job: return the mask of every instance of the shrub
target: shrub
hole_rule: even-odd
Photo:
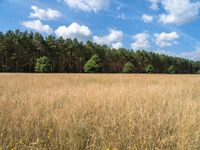
[[[37,72],[44,73],[45,72],[49,72],[49,70],[50,66],[48,57],[44,56],[39,58],[38,58],[36,63],[35,70]]]
[[[92,56],[90,60],[88,60],[84,66],[84,72],[89,73],[96,73],[101,72],[102,68],[101,67],[100,60],[97,54],[96,54]]]
[[[167,70],[169,74],[175,74],[176,72],[175,67],[172,65],[170,66],[169,67]]]
[[[123,73],[133,73],[134,71],[134,67],[132,63],[131,62],[127,62],[124,66],[123,69]]]
[[[152,65],[148,65],[145,69],[146,73],[151,73],[155,72],[155,70],[153,66]]]
[[[199,69],[196,73],[196,74],[200,74],[200,70]]]

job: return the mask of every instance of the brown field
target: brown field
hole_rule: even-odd
[[[30,150],[28,149],[37,150],[99,150],[200,150],[200,76],[196,75],[122,75],[118,74],[114,75],[107,74],[99,75],[67,74],[56,74],[52,75],[42,74],[0,74],[0,150]]]

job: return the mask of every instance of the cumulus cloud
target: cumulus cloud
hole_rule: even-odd
[[[34,30],[39,32],[51,34],[53,32],[52,28],[48,25],[41,24],[43,23],[39,20],[34,20],[32,21],[25,21],[21,24],[24,26],[29,29]]]
[[[145,33],[140,33],[133,36],[133,38],[134,41],[131,45],[132,49],[137,50],[143,49],[147,49],[150,48],[149,38],[150,38],[149,34]]]
[[[123,47],[123,44],[120,42],[116,42],[118,43],[113,43],[112,46],[112,48],[117,49],[119,49]]]
[[[198,17],[199,13],[200,6],[200,2],[198,1],[195,2],[191,0],[162,0],[162,4],[166,12],[166,13],[161,14],[159,17],[160,17],[159,21],[165,24],[174,24],[181,25],[190,22],[194,20]]]
[[[109,0],[64,0],[65,3],[71,8],[77,9],[87,12],[97,12],[101,10],[103,10],[109,7],[109,2],[110,4]]]
[[[120,44],[118,42],[121,42],[123,38],[123,32],[121,31],[116,30],[112,29],[110,29],[109,34],[105,36],[94,36],[93,39],[94,42],[101,45],[105,44],[110,45],[114,44],[113,47],[117,45],[116,44],[117,43],[119,44],[117,44],[119,46]]]
[[[149,23],[153,21],[153,16],[145,14],[143,14],[141,19],[146,23]]]
[[[91,30],[86,26],[82,25],[79,25],[79,24],[75,22],[73,23],[67,27],[68,26],[62,26],[58,27],[55,31],[55,33],[58,37],[62,37],[66,39],[68,38],[75,39],[75,38],[79,40],[80,41],[85,41],[90,39],[92,34]]]
[[[175,40],[179,38],[179,35],[175,32],[167,33],[163,32],[159,34],[158,33],[153,35],[156,37],[156,44],[160,47],[166,47],[171,46],[176,43],[178,42]]]
[[[36,18],[42,20],[53,20],[58,18],[61,17],[61,13],[59,11],[55,10],[49,8],[45,10],[43,9],[41,9],[36,6],[31,6],[31,8],[33,12],[30,13],[30,18]]]
[[[152,3],[151,4],[150,8],[154,10],[160,9],[159,8],[159,3],[161,7],[162,6],[165,11],[165,13],[160,14],[159,17],[159,22],[166,24],[173,24],[180,25],[188,23],[194,20],[198,17],[200,8],[200,1],[196,0],[147,0]]]

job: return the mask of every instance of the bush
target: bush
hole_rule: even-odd
[[[36,63],[35,70],[37,72],[44,73],[45,72],[49,72],[49,70],[50,66],[48,57],[44,56],[39,58],[38,58]]]
[[[96,54],[92,56],[90,60],[88,60],[84,66],[84,72],[89,73],[97,73],[101,72],[102,68],[101,67],[100,60],[97,54]]]
[[[124,66],[123,69],[123,73],[133,73],[134,71],[134,67],[132,63],[131,62],[127,62]]]
[[[200,70],[199,69],[196,73],[196,74],[200,74]]]
[[[146,73],[151,73],[155,72],[155,70],[153,66],[152,65],[148,65],[145,69]]]
[[[170,66],[169,67],[167,70],[169,74],[175,74],[176,72],[175,67],[172,65]]]

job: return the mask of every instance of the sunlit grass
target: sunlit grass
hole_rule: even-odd
[[[44,149],[83,150],[87,149],[92,150],[171,150],[200,150],[200,76],[196,75],[112,75],[105,74],[103,75],[61,74],[49,75],[43,74],[0,74],[0,149],[25,149]]]

